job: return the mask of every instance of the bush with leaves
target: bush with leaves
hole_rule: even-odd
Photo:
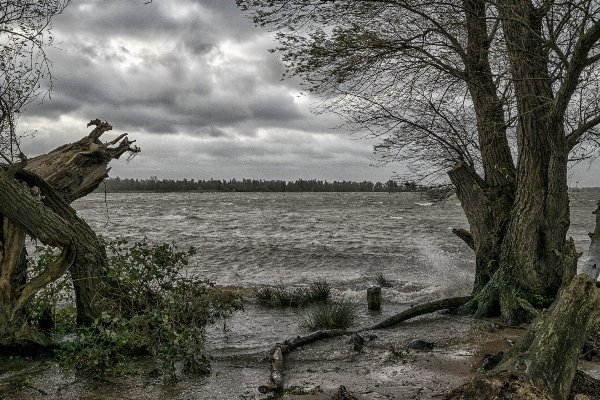
[[[63,342],[57,353],[62,364],[74,367],[78,370],[94,374],[122,374],[128,372],[127,360],[140,355],[153,355],[161,364],[161,368],[169,380],[175,379],[178,366],[183,373],[208,373],[210,369],[209,359],[203,350],[205,326],[242,308],[241,298],[235,294],[218,291],[210,281],[199,277],[189,269],[189,258],[196,253],[193,248],[186,252],[179,252],[173,244],[150,245],[146,240],[130,245],[124,240],[104,243],[110,254],[108,280],[98,293],[104,294],[97,299],[103,303],[104,313],[90,326],[77,328],[75,340]]]

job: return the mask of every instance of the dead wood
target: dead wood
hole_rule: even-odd
[[[350,335],[351,333],[345,330],[341,329],[333,329],[329,330],[323,330],[315,332],[305,336],[299,336],[296,338],[291,340],[287,340],[282,343],[279,343],[271,349],[269,353],[272,354],[277,348],[281,348],[282,354],[285,354],[295,349],[318,341],[323,339],[342,336],[346,335]]]
[[[105,142],[100,141],[103,134],[113,128],[109,123],[96,119],[89,122],[87,126],[96,126],[89,134],[76,142],[58,147],[46,154],[30,159],[20,175],[20,179],[27,182],[30,187],[39,187],[41,196],[47,205],[51,201],[54,207],[60,207],[58,214],[67,213],[69,221],[74,221],[80,242],[85,250],[77,253],[75,260],[70,270],[75,290],[77,310],[77,321],[79,325],[91,323],[101,310],[97,297],[97,289],[107,262],[105,251],[92,229],[86,223],[60,204],[60,199],[49,199],[48,192],[57,193],[67,204],[92,192],[107,177],[110,170],[108,166],[111,160],[120,158],[126,151],[133,155],[141,150],[132,144],[136,141],[129,140],[126,133],[119,135],[116,139]],[[36,177],[42,178],[44,182],[40,182]]]
[[[48,183],[69,203],[90,193],[107,177],[110,170],[107,165],[111,160],[120,158],[120,156],[127,152],[134,154],[141,150],[133,145],[134,141],[129,140],[126,133],[120,135],[114,140],[107,142],[99,141],[102,135],[113,128],[110,124],[96,119],[89,122],[88,127],[92,125],[97,126],[88,135],[76,142],[61,146],[45,154],[28,160],[26,170],[40,176]]]
[[[269,352],[269,358],[271,361],[271,373],[269,383],[260,386],[259,391],[264,394],[273,391],[277,391],[283,389],[283,354],[287,353],[299,347],[327,338],[336,337],[351,334],[348,331],[339,329],[333,329],[331,330],[325,330],[314,332],[308,335],[289,340],[276,344]]]
[[[417,305],[384,320],[372,326],[360,329],[358,332],[381,329],[391,327],[406,320],[419,316],[441,310],[457,308],[471,300],[473,296],[464,296],[460,297],[448,298]]]
[[[47,154],[28,160],[22,155],[20,163],[1,167],[0,176],[0,285],[3,300],[0,304],[0,342],[4,345],[12,346],[15,338],[25,344],[32,339],[38,343],[42,341],[24,322],[23,308],[31,297],[42,287],[61,276],[69,267],[75,288],[79,324],[90,323],[102,311],[96,298],[98,283],[102,278],[107,262],[106,254],[93,231],[86,222],[79,218],[68,203],[89,193],[106,177],[109,170],[108,163],[128,151],[135,153],[139,151],[124,134],[107,143],[102,143],[99,138],[113,126],[95,119],[88,124],[97,126],[90,134],[77,142],[59,147]],[[25,281],[26,265],[26,254],[24,249],[25,233],[45,244],[64,249],[59,261],[28,282]]]
[[[266,384],[259,387],[259,392],[265,394],[272,391],[279,391],[283,389],[283,359],[282,352],[280,347],[275,347],[275,350],[271,356],[271,373],[269,383]]]
[[[353,334],[353,332],[339,329],[333,329],[314,332],[308,335],[285,341],[285,342],[276,344],[269,352],[271,363],[271,375],[269,383],[258,388],[261,393],[279,390],[283,388],[283,373],[281,373],[283,366],[283,354],[293,350],[293,349],[313,343],[323,339]],[[472,298],[472,296],[466,296],[439,300],[418,305],[395,315],[379,323],[369,327],[355,331],[360,332],[387,328],[414,317],[441,310],[455,308],[464,304]]]

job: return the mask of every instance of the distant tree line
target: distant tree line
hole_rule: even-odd
[[[155,177],[148,179],[122,179],[117,177],[104,179],[105,185],[101,185],[95,192],[178,192],[211,191],[263,192],[408,192],[424,190],[425,188],[413,181],[400,183],[391,179],[384,183],[378,182],[374,183],[369,181],[356,182],[352,181],[336,181],[330,182],[319,180],[306,180],[300,179],[295,181],[246,179],[238,180],[234,179],[226,180],[196,180],[192,179],[174,180],[165,179],[160,180]]]

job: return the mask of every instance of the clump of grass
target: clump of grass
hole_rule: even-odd
[[[274,286],[263,286],[254,290],[254,297],[258,300],[260,304],[272,307],[276,307],[287,308],[287,307],[296,308],[301,307],[314,302],[326,302],[330,294],[330,285],[324,280],[319,280],[311,283],[308,288],[302,287],[291,287],[287,286],[282,283]]]
[[[301,315],[301,326],[309,330],[345,329],[352,325],[356,319],[358,312],[358,304],[346,301],[322,304],[308,310],[305,314]]]
[[[315,302],[327,302],[330,296],[331,288],[330,284],[325,280],[318,280],[313,282],[309,285],[308,292],[309,297],[310,301]]]
[[[258,301],[260,304],[267,305],[271,305],[275,297],[275,292],[273,287],[267,286],[263,286],[254,290],[254,296]]]
[[[275,288],[274,292],[276,305],[283,308],[287,307],[296,308],[304,305],[307,301],[307,292],[305,288],[297,288],[299,287],[291,288],[287,287],[282,284],[278,284]]]
[[[384,287],[388,288],[394,286],[394,282],[386,277],[383,273],[378,273],[375,277],[375,279],[377,283],[380,287]]]

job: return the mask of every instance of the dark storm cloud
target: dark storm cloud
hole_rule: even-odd
[[[254,171],[257,179],[274,172],[280,174],[269,179],[288,179],[291,171],[316,170],[335,176],[354,162],[366,171],[372,143],[347,141],[347,132],[330,130],[341,122],[334,116],[316,116],[310,113],[308,99],[299,97],[298,80],[281,80],[284,69],[277,55],[266,51],[276,45],[268,32],[257,27],[236,8],[234,0],[155,0],[147,5],[145,0],[78,0],[53,22],[58,45],[47,52],[53,62],[54,85],[51,100],[29,107],[23,121],[27,127],[38,131],[36,140],[26,146],[33,153],[48,151],[52,142],[77,140],[85,130],[85,122],[95,118],[107,119],[114,127],[115,132],[128,132],[144,150],[130,165],[116,164],[115,171],[123,176],[140,173],[143,178],[153,171],[153,175],[175,177],[183,171],[215,169],[232,173],[236,171]]]

